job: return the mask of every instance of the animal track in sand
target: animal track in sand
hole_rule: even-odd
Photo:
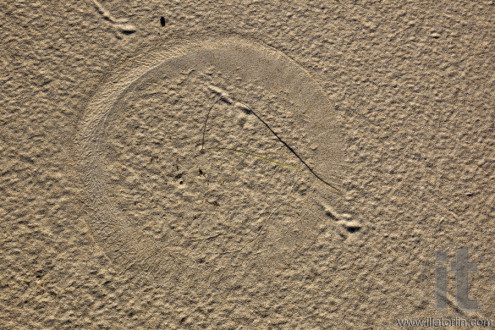
[[[188,280],[192,283],[213,282],[227,278],[234,281],[268,263],[272,266],[282,266],[299,257],[317,235],[321,222],[329,220],[321,210],[322,200],[330,204],[335,202],[341,152],[341,146],[333,109],[319,87],[301,67],[280,52],[255,42],[232,37],[194,42],[185,42],[178,46],[155,50],[126,62],[113,73],[89,102],[77,136],[79,167],[88,195],[87,200],[94,212],[89,224],[95,241],[102,246],[109,258],[124,269],[139,271],[174,282]],[[301,168],[312,175],[300,175]]]
[[[104,19],[109,22],[113,25],[123,34],[131,34],[135,32],[136,32],[137,28],[132,24],[128,23],[128,19],[120,19],[116,18],[97,0],[92,0],[92,2],[95,7],[99,13],[102,17]],[[119,38],[118,34],[116,36]]]

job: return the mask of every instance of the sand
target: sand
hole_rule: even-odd
[[[55,328],[206,328],[397,329],[398,319],[436,319],[495,320],[494,218],[495,192],[494,2],[376,2],[162,1],[134,2],[85,0],[68,4],[28,1],[5,4],[1,7],[2,73],[0,168],[0,327],[8,329]],[[454,261],[461,247],[467,247],[477,272],[469,272],[469,299],[476,299],[477,309],[467,308],[455,292],[461,280]],[[437,307],[438,269],[446,270],[445,310]]]

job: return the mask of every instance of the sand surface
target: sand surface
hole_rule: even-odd
[[[402,1],[383,3],[367,1],[84,1],[67,2],[17,1],[0,5],[1,66],[0,140],[0,329],[64,328],[359,329],[388,329],[398,327],[397,319],[448,318],[495,320],[495,24],[495,1]],[[466,246],[477,271],[468,273],[470,299],[477,299],[477,309],[466,309],[455,294],[460,278],[451,264],[460,248]],[[447,269],[446,309],[437,309],[435,291],[439,266]],[[437,259],[438,251],[445,251],[444,260]]]

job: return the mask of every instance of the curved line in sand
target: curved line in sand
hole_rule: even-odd
[[[105,124],[110,113],[115,110],[115,105],[122,96],[135,88],[148,77],[165,73],[170,77],[178,74],[185,69],[200,69],[209,66],[218,67],[223,73],[239,75],[246,80],[254,82],[276,94],[284,94],[293,106],[290,110],[309,120],[308,129],[318,138],[319,148],[315,158],[320,173],[338,172],[341,154],[341,143],[334,112],[319,85],[315,83],[306,71],[282,53],[256,43],[247,42],[236,37],[228,37],[218,39],[195,42],[186,42],[176,47],[157,50],[127,61],[108,78],[89,103],[76,138],[79,156],[78,168],[85,183],[89,201],[95,210],[94,217],[89,225],[105,247],[109,257],[125,269],[136,269],[161,278],[166,277],[173,281],[174,273],[170,271],[171,267],[176,267],[176,273],[189,273],[192,264],[173,255],[169,248],[135,232],[128,221],[106,196],[105,173],[100,155],[103,151]],[[330,196],[327,191],[320,191],[325,197]]]

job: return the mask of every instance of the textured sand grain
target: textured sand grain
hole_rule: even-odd
[[[491,1],[330,2],[208,1],[87,1],[67,3],[20,1],[0,5],[2,92],[0,103],[0,328],[43,328],[290,328],[313,329],[340,328],[395,328],[397,318],[454,317],[495,319],[494,270],[495,163],[494,30],[495,4]],[[449,273],[448,310],[435,311],[435,251],[445,249],[451,261],[459,246],[468,246],[479,271],[470,275],[470,297],[477,297],[480,309],[474,313],[455,309],[455,273]],[[200,152],[205,115],[212,104],[205,137],[205,148],[235,148],[307,170],[244,106],[251,107],[321,175],[342,188],[340,196],[299,171],[244,154],[216,149]],[[104,114],[96,110],[98,104],[111,110]],[[107,101],[125,84],[129,88]]]

